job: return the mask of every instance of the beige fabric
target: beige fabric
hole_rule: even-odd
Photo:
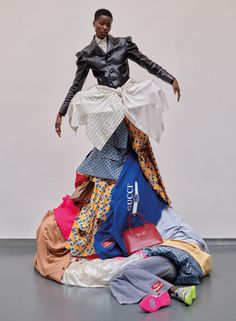
[[[37,271],[43,276],[49,279],[51,279],[59,283],[61,282],[61,279],[65,270],[68,266],[70,262],[70,251],[65,248],[66,241],[63,237],[54,217],[53,211],[48,211],[44,217],[37,231],[36,236],[37,246],[37,250],[36,254],[34,258],[34,266]]]
[[[202,251],[198,245],[196,244],[178,240],[166,240],[160,245],[174,247],[185,251],[194,257],[195,260],[197,261],[201,268],[204,276],[208,275],[212,270],[212,256],[207,253]]]
[[[91,144],[98,149],[101,150],[114,132],[125,116],[138,128],[157,142],[160,141],[164,128],[162,113],[168,109],[168,104],[164,93],[159,85],[153,80],[136,81],[130,78],[122,87],[114,88],[101,85],[96,85],[86,90],[79,91],[71,100],[68,111],[70,125],[76,133],[81,125],[86,125],[86,135]]]

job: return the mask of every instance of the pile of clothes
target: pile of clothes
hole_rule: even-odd
[[[95,176],[82,174],[79,170],[76,175],[75,192],[71,195],[66,195],[59,206],[53,210],[46,213],[37,231],[37,250],[34,260],[35,269],[44,277],[64,284],[85,287],[102,287],[109,286],[112,293],[121,304],[142,302],[146,296],[167,293],[175,284],[190,285],[199,284],[202,278],[210,273],[212,268],[212,261],[206,244],[199,234],[178,215],[171,206],[148,140],[141,131],[137,130],[127,120],[126,124],[130,131],[132,148],[125,154],[116,178],[102,178]],[[140,212],[148,223],[153,223],[163,239],[161,244],[144,248],[129,256],[123,241],[123,232],[127,229],[129,215],[134,212]],[[194,288],[190,288],[191,300],[184,298],[185,302],[191,302],[196,297]],[[138,226],[143,224],[136,215],[133,225]],[[138,198],[135,192],[135,186],[138,186]]]

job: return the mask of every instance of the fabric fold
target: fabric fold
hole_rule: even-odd
[[[76,133],[80,126],[85,125],[87,138],[94,147],[101,150],[112,135],[125,116],[138,128],[155,140],[156,142],[160,141],[164,128],[162,113],[168,109],[168,104],[164,93],[159,85],[153,80],[136,81],[130,78],[122,87],[115,88],[99,85],[92,86],[90,89],[78,92],[73,98],[70,103],[68,112],[69,116],[69,124]]]

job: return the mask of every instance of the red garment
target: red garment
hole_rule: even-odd
[[[77,207],[71,199],[69,195],[65,195],[67,196],[63,197],[63,201],[58,207],[54,209],[54,213],[55,219],[58,225],[65,240],[68,240],[72,227],[78,213],[83,205],[84,204],[77,205]],[[75,188],[80,185],[85,181],[89,181],[89,177],[81,174],[80,173],[76,173],[75,184]]]
[[[88,260],[93,260],[98,258],[100,257],[96,254],[91,254],[93,255],[90,255],[86,257],[84,257]],[[78,256],[74,257],[76,256],[72,257],[76,259],[76,261],[82,260],[80,259],[82,258]]]
[[[75,188],[77,187],[85,181],[89,181],[89,177],[81,174],[80,173],[76,173],[75,184]]]
[[[54,215],[57,223],[65,240],[68,240],[72,227],[78,213],[79,213],[81,206],[76,206],[71,199],[69,195],[65,195],[67,196],[63,197],[63,201],[58,207],[53,210],[54,211]]]

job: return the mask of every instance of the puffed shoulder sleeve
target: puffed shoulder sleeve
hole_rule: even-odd
[[[150,73],[156,76],[166,82],[170,84],[172,84],[175,78],[159,65],[154,62],[142,53],[139,50],[137,46],[133,41],[132,43],[132,38],[129,36],[125,38],[126,40],[126,45],[128,54],[128,58],[133,61],[140,65],[140,66],[144,68]]]
[[[69,90],[65,99],[59,111],[60,114],[64,116],[67,112],[70,102],[76,93],[81,90],[86,79],[89,71],[89,67],[85,58],[83,54],[83,52],[78,52],[76,55],[77,59],[76,63],[77,67],[77,69],[73,83]]]

